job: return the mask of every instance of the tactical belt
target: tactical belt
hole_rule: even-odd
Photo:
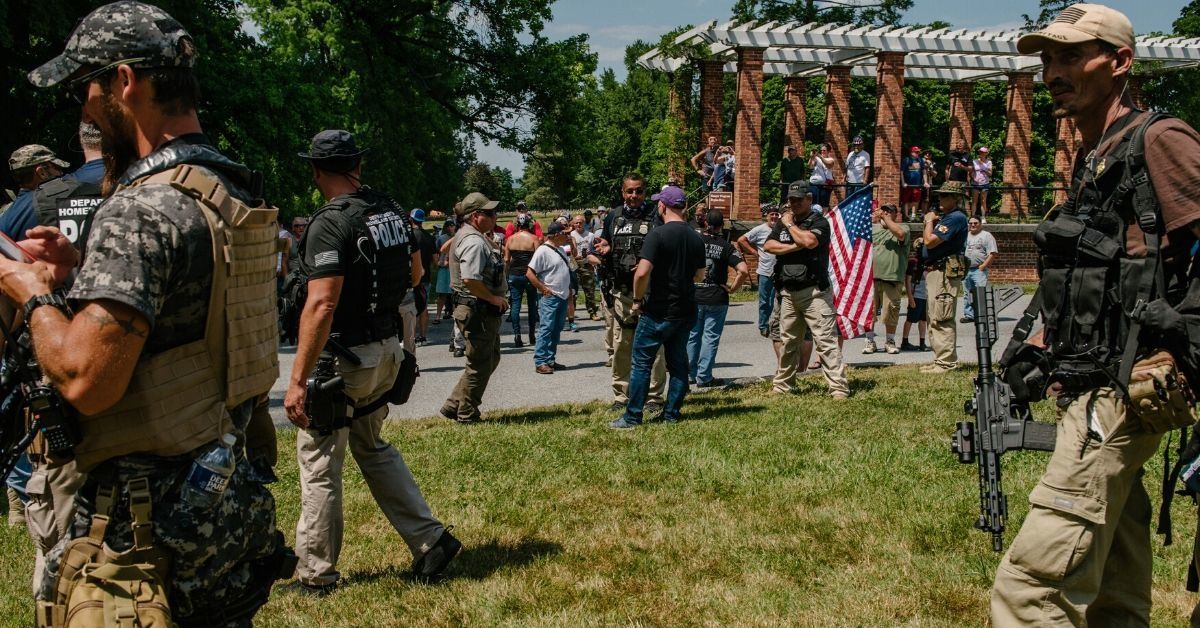
[[[366,319],[365,323],[362,327],[338,332],[340,336],[339,341],[343,346],[352,347],[389,339],[398,336],[401,327],[396,323],[395,316],[385,315],[387,316],[377,316]]]

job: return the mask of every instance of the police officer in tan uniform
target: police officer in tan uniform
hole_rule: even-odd
[[[476,422],[481,418],[479,407],[488,383],[500,360],[500,332],[501,318],[509,306],[507,298],[508,289],[501,248],[491,236],[495,228],[497,201],[491,201],[481,193],[472,192],[462,200],[458,209],[459,227],[451,247],[450,271],[454,305],[453,316],[456,326],[464,334],[466,345],[466,363],[463,373],[450,396],[440,410],[443,417],[462,423]]]
[[[927,212],[924,217],[921,258],[926,270],[925,279],[928,295],[928,322],[931,347],[934,353],[934,363],[921,367],[921,372],[940,373],[958,366],[956,323],[958,299],[962,296],[962,282],[966,272],[966,262],[963,256],[968,232],[968,220],[960,204],[966,199],[966,187],[961,182],[947,181],[938,190],[938,210]]]

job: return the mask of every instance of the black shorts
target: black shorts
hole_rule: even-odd
[[[915,306],[909,306],[906,311],[906,321],[910,323],[923,322],[927,320],[926,314],[927,304],[927,299],[915,299]]]

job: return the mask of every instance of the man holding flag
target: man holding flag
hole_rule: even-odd
[[[774,379],[772,393],[780,394],[792,392],[806,330],[810,330],[827,385],[834,399],[846,399],[850,395],[834,322],[835,315],[830,292],[829,254],[831,233],[830,222],[812,210],[813,199],[806,180],[790,183],[787,194],[789,210],[781,216],[763,247],[765,251],[776,255],[775,280],[781,295],[780,330],[783,347],[779,367]],[[866,194],[868,207],[871,200],[868,187],[846,200]],[[865,269],[869,272],[871,263],[868,251]],[[869,217],[867,228],[869,245]]]

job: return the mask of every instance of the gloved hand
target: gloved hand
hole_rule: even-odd
[[[1035,402],[1045,398],[1045,391],[1048,375],[1051,370],[1044,348],[1029,344],[1023,344],[1014,350],[1011,356],[1006,355],[1003,361],[1006,365],[1001,369],[1001,378],[1010,386],[1013,402]]]
[[[1165,299],[1156,299],[1146,305],[1140,314],[1139,321],[1145,329],[1164,334],[1177,334],[1186,335],[1186,328],[1183,317]]]

